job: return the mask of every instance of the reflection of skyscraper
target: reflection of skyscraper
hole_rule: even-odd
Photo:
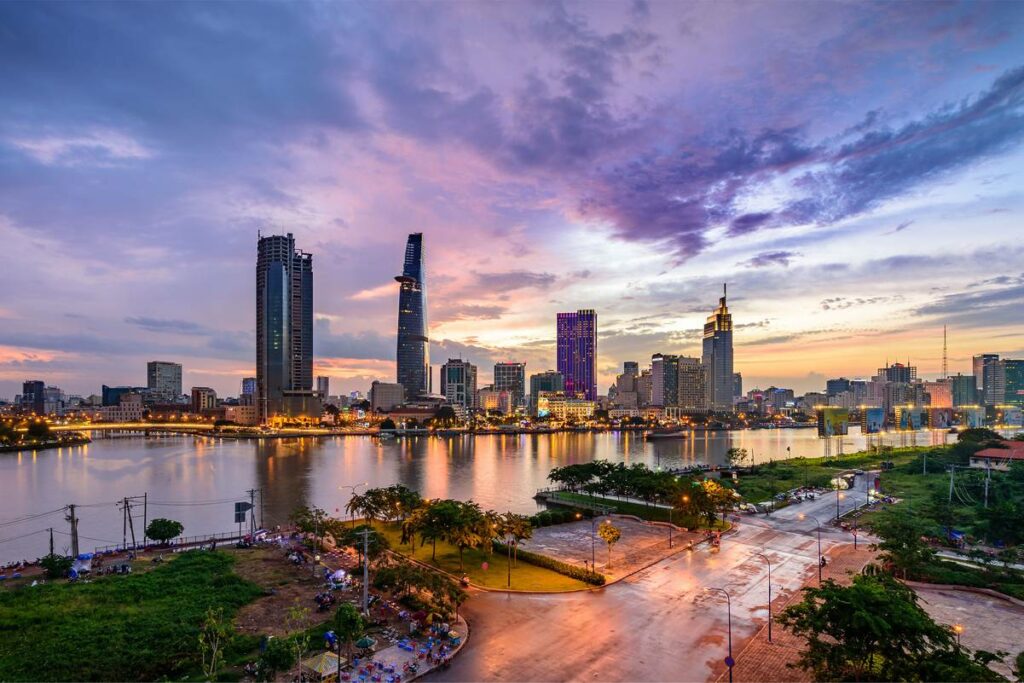
[[[257,322],[257,403],[261,420],[280,414],[319,413],[319,407],[309,403],[313,382],[313,295],[312,256],[296,250],[293,235],[259,237],[256,282]]]
[[[596,320],[596,311],[587,309],[575,312],[557,314],[557,370],[564,378],[565,392],[570,396],[580,395],[587,400],[596,400],[597,395],[596,378],[596,349],[597,343]]]
[[[708,367],[708,391],[709,407],[716,411],[729,411],[733,405],[733,327],[732,318],[727,307],[725,286],[718,307],[707,319],[704,329],[702,362]]]
[[[422,233],[409,234],[406,248],[402,275],[395,278],[400,284],[397,344],[397,382],[405,388],[407,398],[414,398],[430,392],[429,341],[427,335],[427,312]]]

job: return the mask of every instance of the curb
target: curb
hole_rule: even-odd
[[[1009,602],[1016,606],[1024,608],[1024,601],[992,589],[987,588],[945,584],[937,584],[913,581],[909,580],[902,580],[902,583],[913,589],[931,590],[947,590],[984,595]]]

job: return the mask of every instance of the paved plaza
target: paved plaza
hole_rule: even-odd
[[[670,530],[668,526],[646,523],[627,516],[614,515],[594,518],[593,522],[586,520],[534,529],[533,537],[521,545],[524,549],[550,556],[582,567],[596,561],[597,570],[612,580],[647,566],[681,550],[690,540],[697,544],[704,535],[677,529],[672,530],[671,548],[669,538]],[[621,538],[612,549],[610,566],[607,546],[594,531],[596,526],[609,519],[621,532]]]

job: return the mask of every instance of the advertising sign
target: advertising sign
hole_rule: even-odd
[[[985,418],[985,409],[981,407],[969,407],[962,409],[962,415],[961,424],[969,428],[979,428],[984,426]]]
[[[948,429],[952,426],[953,416],[953,411],[949,408],[930,408],[928,412],[928,423],[930,428],[935,429]]]
[[[899,430],[918,430],[922,429],[924,420],[924,413],[923,409],[915,406],[909,406],[905,407],[898,407],[895,409],[896,413],[896,423]]]
[[[827,407],[817,410],[818,432],[819,437],[826,437],[846,435],[848,432],[849,414],[849,410],[845,408],[831,407]]]
[[[883,408],[865,408],[862,413],[862,423],[861,425],[863,434],[873,434],[880,433],[884,427],[885,413]]]
[[[1024,413],[1020,407],[1006,407],[1002,409],[1002,418],[1001,422],[1004,426],[1011,427],[1019,427],[1024,426]]]

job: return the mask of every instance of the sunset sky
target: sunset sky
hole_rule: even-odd
[[[397,283],[407,233],[425,233],[433,365],[458,355],[478,363],[488,381],[494,360],[523,360],[529,373],[554,367],[555,312],[588,308],[598,310],[600,392],[604,392],[625,359],[647,363],[654,352],[699,355],[700,328],[727,280],[735,326],[735,363],[747,389],[774,384],[806,392],[833,376],[868,376],[888,359],[911,360],[927,378],[941,369],[942,325],[948,325],[950,370],[968,372],[972,353],[1024,353],[1024,3],[654,2],[516,3],[0,3],[0,397],[13,398],[24,379],[41,379],[75,394],[98,393],[101,383],[144,385],[147,359],[182,362],[185,388],[201,384],[235,396],[241,377],[255,374],[255,262],[257,233],[293,233],[300,248],[315,255],[316,373],[332,376],[332,393],[367,388],[372,379],[394,380]]]

